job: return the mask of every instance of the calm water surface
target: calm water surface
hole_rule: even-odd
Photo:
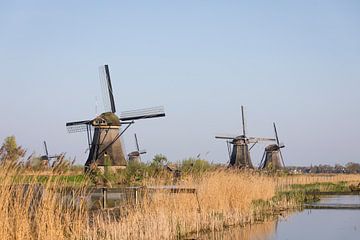
[[[360,240],[360,210],[305,210],[301,212],[290,214],[289,216],[243,228],[236,228],[223,232],[205,236],[200,239],[218,239],[231,240],[235,239],[254,240],[302,240],[306,239],[327,240]],[[360,204],[360,196],[329,196],[324,198],[317,204]]]

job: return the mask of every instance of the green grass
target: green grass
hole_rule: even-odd
[[[61,183],[66,185],[67,184],[71,186],[75,186],[80,185],[86,182],[88,180],[87,179],[86,175],[82,174],[77,174],[79,175],[68,175],[70,176],[63,175],[59,176],[37,175],[32,176],[34,175],[15,176],[14,178],[14,182],[21,184],[33,183],[37,183],[42,184],[49,182],[47,181],[56,182],[61,182]]]
[[[349,187],[346,182],[331,183],[327,182],[329,183],[315,183],[302,185],[298,184],[291,185],[291,190],[295,190],[294,191],[298,190],[306,192],[346,192],[350,191]]]

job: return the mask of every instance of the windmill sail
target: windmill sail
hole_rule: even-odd
[[[277,140],[273,138],[257,137],[250,137],[248,138],[250,142],[260,142],[271,141],[275,141]]]
[[[90,120],[86,120],[84,121],[70,122],[66,123],[66,126],[69,133],[84,132],[88,130],[89,125],[91,121]]]
[[[99,68],[99,74],[102,90],[103,99],[104,107],[105,112],[110,112],[115,113],[116,111],[113,93],[112,85],[111,81],[109,68],[108,65],[104,65]]]
[[[220,134],[214,137],[217,139],[221,139],[232,140],[237,138],[237,137],[236,135],[224,134]]]
[[[42,142],[44,143],[44,150],[47,157],[49,157],[48,149],[47,146],[46,141]]]
[[[122,112],[120,115],[120,120],[123,121],[127,121],[143,119],[152,118],[165,117],[165,114],[164,107],[161,106],[159,107],[146,108],[144,109],[134,110]]]

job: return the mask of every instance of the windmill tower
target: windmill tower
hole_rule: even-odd
[[[276,125],[274,122],[273,124],[276,140],[276,144],[272,144],[267,146],[265,149],[264,154],[259,167],[261,169],[269,169],[276,170],[283,169],[285,166],[283,158],[281,151],[281,148],[285,148],[284,144],[280,143],[277,131]]]
[[[146,154],[146,150],[140,150],[140,148],[137,136],[138,135],[134,134],[136,147],[137,150],[130,153],[128,155],[129,162],[135,162],[140,163],[141,161],[141,156],[142,154]]]
[[[43,167],[47,167],[45,168],[49,167],[50,163],[51,158],[52,159],[56,159],[61,155],[56,155],[50,156],[48,150],[46,141],[43,142],[44,146],[44,149],[45,155],[42,155],[40,158],[42,168]]]
[[[245,107],[241,106],[242,120],[242,135],[235,136],[229,135],[216,136],[217,139],[223,139],[227,140],[227,143],[230,161],[230,166],[241,168],[254,168],[251,160],[250,151],[258,142],[267,141],[275,141],[275,139],[268,138],[250,137],[246,137],[245,123],[244,108]],[[250,148],[249,149],[249,144],[252,144]],[[232,150],[230,149],[232,144]]]
[[[121,169],[127,167],[127,162],[125,156],[125,152],[121,141],[121,137],[124,133],[136,120],[152,118],[165,117],[164,107],[158,107],[122,112],[118,117],[116,114],[116,110],[110,74],[108,65],[100,66],[100,79],[103,90],[103,97],[105,109],[106,112],[103,113],[91,120],[87,120],[74,122],[70,122],[66,123],[67,128],[70,133],[77,132],[87,132],[87,137],[90,151],[85,166],[85,170],[89,169],[90,165],[95,163],[98,167],[102,168],[106,165],[110,165],[114,169]],[[121,128],[122,126],[126,126],[123,131]]]

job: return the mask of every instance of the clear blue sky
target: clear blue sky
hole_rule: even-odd
[[[218,133],[240,133],[240,104],[246,105],[248,133],[254,136],[273,136],[272,122],[276,120],[281,140],[287,145],[284,153],[287,165],[304,165],[326,163],[344,163],[350,161],[360,161],[358,150],[360,131],[360,5],[358,1],[131,1],[0,1],[0,66],[1,96],[0,139],[13,134],[27,150],[42,153],[42,140],[46,138],[51,153],[67,152],[68,156],[76,156],[79,163],[85,160],[86,139],[85,134],[67,134],[65,126],[66,121],[87,119],[95,116],[96,97],[101,107],[101,90],[98,75],[98,66],[105,63],[110,65],[117,109],[124,110],[161,105],[166,106],[167,118],[139,121],[125,136],[126,150],[134,150],[133,132],[138,133],[141,146],[150,152],[144,159],[149,161],[155,153],[164,153],[174,162],[200,153],[211,161],[224,163],[228,160],[225,143],[213,137]],[[253,162],[258,163],[262,153],[262,145],[253,150]]]

